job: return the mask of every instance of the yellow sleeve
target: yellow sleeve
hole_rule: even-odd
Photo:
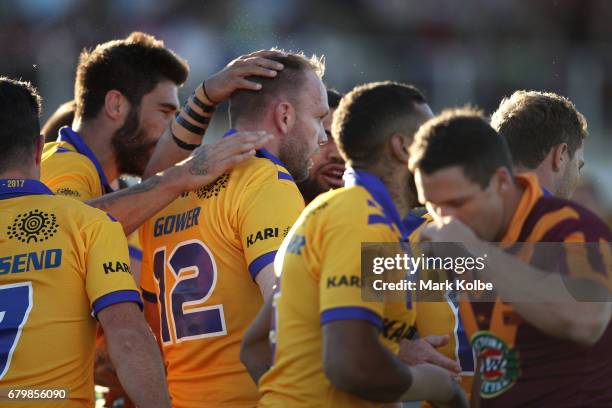
[[[74,152],[64,152],[62,153],[55,153],[47,157],[44,157],[41,166],[41,181],[47,185],[55,194],[62,195],[76,199],[80,201],[85,201],[102,196],[102,188],[98,173],[95,167],[86,157]]]
[[[383,302],[363,301],[361,287],[361,242],[385,242],[389,240],[389,232],[386,226],[365,224],[366,216],[363,223],[357,222],[354,213],[351,218],[330,228],[325,228],[325,236],[319,237],[322,250],[320,255],[321,261],[319,285],[320,299],[320,320],[322,325],[337,320],[365,320],[382,329]],[[329,222],[335,221],[330,217]]]
[[[250,273],[254,279],[261,269],[273,262],[277,251],[288,232],[304,208],[304,201],[297,187],[288,181],[280,180],[250,187],[244,194],[239,212],[239,235],[243,247],[245,259]]]
[[[86,264],[86,288],[94,316],[103,309],[113,304],[125,302],[137,302],[142,309],[141,297],[132,276],[129,264],[129,258],[127,242],[120,223],[109,218],[105,219],[101,218],[84,227],[83,233],[87,247]]]

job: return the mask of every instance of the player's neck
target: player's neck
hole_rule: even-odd
[[[400,217],[404,218],[415,206],[414,194],[410,190],[408,180],[408,176],[403,168],[397,168],[392,164],[384,161],[373,165],[364,165],[357,163],[352,163],[351,167],[357,170],[365,171],[378,177],[384,184],[396,207]]]
[[[276,157],[279,157],[280,153],[280,137],[277,133],[273,127],[265,123],[254,123],[241,121],[234,124],[234,125],[231,127],[240,132],[255,131],[265,131],[273,135],[273,138],[267,143],[263,147],[270,153]]]
[[[502,240],[508,230],[516,212],[525,190],[525,187],[516,182],[515,182],[510,190],[505,194],[504,200],[506,204],[504,209],[503,220],[503,227],[496,237],[495,236],[495,241],[498,242]]]
[[[73,130],[78,133],[88,147],[93,153],[100,164],[108,180],[115,180],[119,175],[119,173],[114,155],[114,150],[111,144],[112,135],[114,130],[108,127],[103,121],[94,118],[86,120],[76,120],[73,124]]]
[[[544,162],[540,164],[537,168],[533,169],[521,169],[520,173],[530,172],[535,174],[541,187],[545,189],[553,194],[557,194],[557,185],[552,168],[551,170],[552,165],[545,160]]]
[[[414,204],[411,199],[411,194],[408,188],[408,184],[405,177],[403,177],[397,172],[392,173],[388,173],[380,176],[386,186],[399,214],[402,219],[406,217],[410,211],[414,208]]]
[[[0,172],[0,179],[32,179],[39,180],[40,176],[39,170],[35,168],[26,168],[28,169],[22,168],[24,169],[9,169],[3,172]]]

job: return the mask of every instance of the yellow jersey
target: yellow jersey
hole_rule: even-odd
[[[379,405],[359,398],[338,389],[325,377],[322,361],[322,326],[332,321],[357,319],[369,322],[380,330],[381,343],[397,354],[400,340],[413,336],[416,313],[414,306],[408,299],[404,302],[369,302],[362,300],[361,279],[361,242],[397,242],[407,235],[392,200],[382,181],[375,176],[362,171],[355,171],[345,176],[348,186],[319,196],[303,212],[283,244],[277,256],[275,270],[280,276],[280,289],[275,295],[275,309],[271,338],[274,348],[274,362],[272,368],[260,379],[261,407],[371,407]]]
[[[55,194],[74,198],[80,201],[88,201],[114,191],[107,179],[98,160],[78,134],[69,127],[62,127],[59,133],[58,141],[44,144],[41,167],[41,181],[47,185]],[[142,258],[142,252],[140,247],[138,233],[132,233],[127,239],[132,269],[138,269]]]
[[[96,198],[113,191],[104,173],[101,165],[95,156],[78,134],[69,127],[62,127],[57,142],[46,143],[43,150],[41,165],[41,181],[47,185],[54,193],[75,198],[81,201],[85,201]]]
[[[160,336],[167,368],[169,388],[174,407],[185,408],[211,406],[253,407],[260,398],[256,386],[239,360],[240,343],[246,330],[263,304],[262,295],[254,277],[264,268],[273,262],[277,249],[304,207],[304,201],[292,178],[278,159],[262,148],[255,157],[237,166],[208,186],[183,194],[141,227],[140,234],[143,253],[141,286],[145,300],[158,303]]]
[[[120,224],[101,211],[87,206],[75,200],[54,195],[46,186],[37,180],[0,180],[0,388],[68,389],[69,400],[34,403],[41,407],[93,407],[93,366],[96,325],[95,315],[107,306],[122,302],[135,302],[142,305],[139,293],[130,272],[127,244]],[[23,407],[35,405],[30,401],[22,403],[11,402],[10,407]]]
[[[468,339],[459,314],[459,305],[453,293],[445,294],[446,301],[427,302],[417,301],[419,312],[416,319],[416,325],[419,336],[424,337],[432,335],[449,335],[449,344],[436,349],[449,358],[459,362],[462,370],[462,387],[469,397],[471,392],[475,363],[471,345]],[[417,248],[422,229],[433,220],[431,214],[416,210],[404,219],[404,223],[409,233],[409,242],[418,244],[412,248]],[[424,402],[422,407],[430,407],[428,403]]]

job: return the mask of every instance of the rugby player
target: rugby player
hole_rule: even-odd
[[[307,178],[310,158],[326,140],[323,122],[329,113],[326,91],[321,79],[324,67],[319,58],[306,58],[303,54],[271,51],[266,57],[282,64],[285,68],[273,79],[261,78],[262,89],[258,92],[242,90],[233,93],[230,100],[230,129],[226,134],[226,140],[235,137],[234,132],[263,130],[273,135],[273,139],[252,158],[225,173],[209,186],[184,194],[144,224],[140,231],[143,254],[142,288],[146,303],[156,303],[159,330],[168,372],[168,383],[174,406],[179,408],[210,406],[252,407],[258,402],[259,393],[239,359],[240,342],[246,329],[262,305],[262,295],[269,298],[274,283],[273,260],[282,241],[304,207],[304,201],[294,182]]]
[[[312,156],[312,165],[309,170],[309,174],[307,179],[297,183],[298,188],[302,194],[307,205],[317,196],[332,189],[338,188],[343,186],[344,182],[342,178],[345,168],[344,161],[341,156],[336,145],[331,136],[331,126],[334,113],[343,95],[332,89],[327,89],[327,95],[330,112],[323,122],[323,124],[327,137],[327,143],[321,147],[320,152]]]
[[[44,139],[40,134],[40,97],[29,84],[0,77],[0,362],[0,386],[5,394],[9,389],[64,390],[65,394],[51,392],[55,399],[34,403],[42,407],[93,407],[93,377],[94,339],[98,320],[105,330],[109,353],[123,387],[136,404],[143,407],[170,407],[162,360],[154,339],[139,309],[142,305],[141,298],[130,272],[127,244],[121,225],[102,212],[71,199],[55,195],[39,180],[41,157]],[[0,399],[15,407],[31,407],[36,397],[5,400],[7,395],[0,395]]]
[[[516,173],[532,172],[536,175],[540,184],[548,193],[564,198],[571,198],[580,178],[580,172],[584,165],[584,141],[587,135],[587,121],[568,98],[553,93],[521,90],[515,92],[508,98],[503,99],[491,119],[491,125],[507,141]]]
[[[302,407],[323,406],[336,407],[379,406],[383,403],[404,400],[430,399],[442,406],[466,406],[465,397],[447,370],[427,364],[410,367],[397,357],[401,341],[414,334],[415,311],[411,302],[364,302],[361,297],[360,276],[361,242],[397,242],[408,237],[402,219],[414,205],[414,194],[410,193],[410,174],[407,167],[409,142],[419,125],[432,116],[431,110],[420,92],[411,86],[390,82],[367,84],[356,88],[343,98],[334,117],[333,134],[340,151],[350,168],[345,176],[347,187],[328,192],[316,198],[301,215],[284,242],[275,262],[280,279],[279,289],[275,295],[274,323],[270,336],[274,346],[274,361],[272,366],[260,379],[261,407]]]
[[[478,360],[479,369],[472,394],[472,401],[482,407],[551,406],[577,407],[590,406],[608,406],[612,404],[612,355],[609,348],[612,338],[610,302],[579,301],[569,293],[579,286],[589,294],[589,299],[609,299],[611,232],[599,218],[576,203],[544,194],[536,176],[530,173],[514,175],[509,151],[505,142],[479,113],[468,108],[443,113],[421,127],[411,148],[410,167],[414,172],[419,194],[436,221],[424,228],[422,236],[434,242],[461,242],[473,256],[487,255],[485,278],[494,285],[497,296],[495,302],[462,303],[460,307],[462,319]],[[503,251],[487,242],[501,242],[506,247],[516,242],[599,243],[599,248],[568,250],[568,255],[554,258],[557,273],[540,270],[529,263],[544,261],[521,251],[522,260]]]
[[[142,175],[162,133],[167,133],[177,148],[186,152],[185,157],[198,146],[215,106],[206,94],[216,102],[221,102],[237,89],[252,89],[256,84],[244,78],[250,75],[274,76],[276,71],[265,66],[279,67],[277,63],[254,54],[224,69],[201,84],[179,112],[177,89],[187,79],[188,69],[186,63],[152,36],[136,32],[126,38],[105,43],[81,54],[75,82],[76,111],[73,126],[61,128],[57,143],[46,144],[43,154],[41,180],[56,193],[73,197],[111,213],[122,225],[127,235],[133,231],[147,219],[183,192],[198,188],[213,181],[230,166],[253,155],[258,138],[256,134],[242,135],[197,149],[188,162],[166,169],[176,161],[170,161],[172,150],[157,156],[159,162],[165,162],[160,175],[152,175],[138,185],[113,193],[110,183],[121,174]],[[180,136],[191,133],[189,129],[199,132],[197,144],[187,142]],[[200,118],[198,124],[194,126],[192,117]]]
[[[186,145],[184,135],[191,133],[185,128],[194,129],[190,117],[197,117],[205,123],[214,112],[214,105],[203,92],[206,85],[210,97],[222,101],[235,89],[257,85],[243,78],[247,75],[273,72],[261,67],[267,63],[263,58],[255,57],[243,59],[213,76],[200,86],[177,115],[178,106],[177,89],[187,79],[188,69],[185,62],[153,37],[142,33],[133,33],[126,38],[105,43],[81,54],[75,82],[75,117],[71,127],[65,127],[60,130],[57,142],[45,145],[41,169],[41,180],[55,193],[76,198],[113,215],[122,225],[126,234],[132,232],[143,222],[183,192],[198,188],[211,182],[230,166],[253,155],[255,149],[263,143],[256,134],[245,134],[194,150],[197,145]],[[173,142],[177,149],[194,154],[189,160],[148,178],[138,185],[113,193],[112,182],[121,174],[142,175],[157,141],[164,132],[172,134]],[[105,363],[103,341],[101,335],[98,339],[96,380],[107,385],[113,376]],[[199,123],[197,127],[200,142],[208,124]],[[140,280],[139,271],[133,277],[139,285]]]

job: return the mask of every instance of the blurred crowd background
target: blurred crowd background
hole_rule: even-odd
[[[575,198],[610,220],[612,215],[612,90],[612,2],[604,0],[434,0],[428,1],[406,0],[44,0],[0,0],[0,74],[32,80],[45,98],[43,119],[52,113],[58,105],[72,98],[76,62],[81,49],[139,30],[154,34],[189,62],[191,71],[189,83],[181,90],[184,98],[198,83],[240,54],[272,46],[326,55],[326,84],[343,92],[362,82],[390,79],[412,83],[424,90],[434,110],[471,102],[491,114],[503,97],[518,89],[549,90],[568,96],[588,119],[590,133],[585,152],[586,162],[584,181]],[[221,114],[212,130],[213,136],[221,133],[226,125]]]

